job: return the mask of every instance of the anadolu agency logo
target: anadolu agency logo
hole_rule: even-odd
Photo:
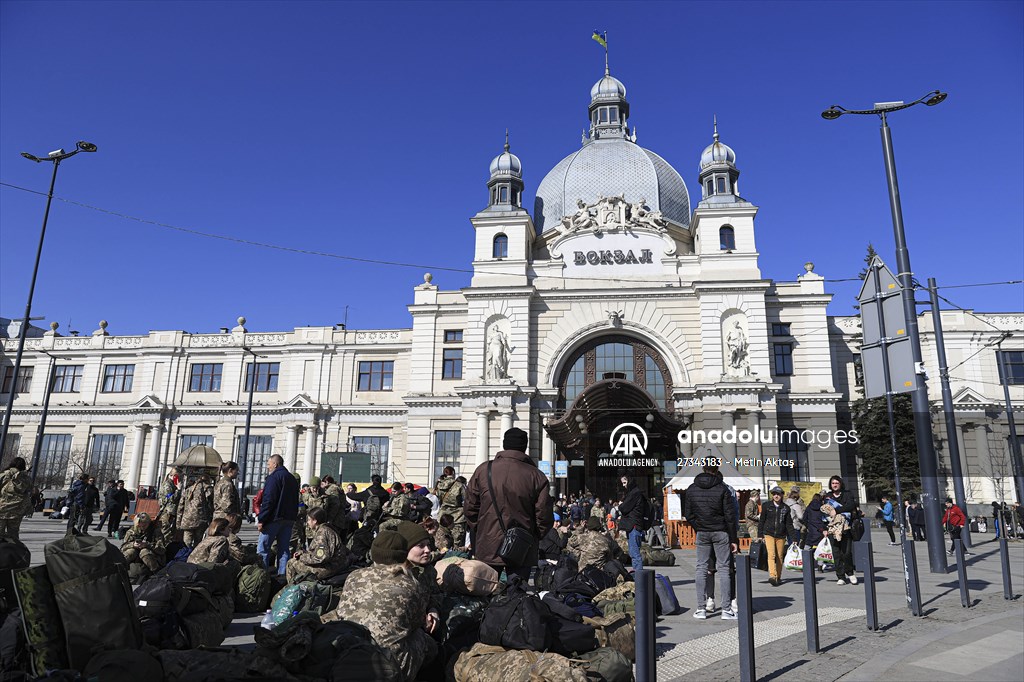
[[[599,456],[598,467],[619,467],[660,466],[660,459],[645,457],[649,442],[648,435],[642,427],[634,423],[623,423],[614,428],[609,437],[610,455]]]

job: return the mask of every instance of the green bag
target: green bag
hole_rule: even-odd
[[[595,601],[595,604],[600,611],[606,615],[617,613],[635,613],[635,599],[632,598],[628,599]]]
[[[330,586],[310,581],[288,586],[281,590],[275,597],[271,605],[272,616],[275,626],[279,625],[292,616],[296,612],[310,611],[322,615],[331,601],[332,591]]]
[[[246,565],[241,571],[236,582],[235,599],[235,611],[241,613],[259,613],[265,610],[270,599],[271,582],[267,573],[260,565]]]
[[[300,673],[305,676],[330,680],[334,682],[362,682],[366,680],[397,680],[403,677],[401,668],[390,651],[377,645],[366,627],[349,621],[341,620],[327,623],[314,633],[309,654],[300,664]]]
[[[221,614],[214,610],[181,617],[182,628],[191,649],[202,647],[217,647],[224,641],[224,627],[222,623]]]
[[[44,676],[47,670],[69,668],[69,662],[65,639],[65,633],[52,585],[45,566],[37,566],[32,568],[16,570],[12,572],[14,594],[21,611],[22,626],[29,651],[30,665],[34,674],[38,676]]]
[[[596,682],[633,682],[633,666],[626,656],[612,648],[602,647],[575,657],[587,662],[585,669],[588,680]]]

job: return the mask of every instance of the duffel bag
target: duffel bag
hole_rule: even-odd
[[[676,557],[670,550],[649,548],[646,554],[643,558],[643,562],[645,566],[674,566],[676,562]]]
[[[332,591],[330,585],[322,585],[311,581],[287,586],[274,597],[271,606],[272,615],[275,626],[280,624],[297,612],[310,611],[322,615],[331,601]]]
[[[181,613],[184,609],[189,600],[189,594],[180,586],[172,582],[165,576],[158,576],[150,579],[136,587],[133,595],[140,618],[158,618],[171,611]]]
[[[391,652],[377,645],[368,630],[361,625],[348,621],[340,620],[326,623],[313,634],[309,655],[299,663],[301,674],[309,677],[322,678],[335,682],[363,682],[367,680],[397,680],[402,678],[401,668]]]
[[[92,658],[85,667],[83,673],[86,678],[98,680],[104,682],[136,682],[141,679],[147,682],[161,682],[164,678],[162,667],[159,662],[148,653],[140,650],[114,650],[99,653]]]
[[[529,594],[520,588],[511,585],[505,592],[493,598],[485,610],[480,627],[480,642],[487,644],[513,649],[526,649],[536,651],[544,651],[550,647],[551,637],[549,622],[552,616],[549,608],[537,596]]]
[[[172,649],[179,650],[189,648],[182,629],[181,617],[177,612],[172,610],[158,617],[140,619],[144,642],[158,649]]]
[[[561,655],[551,652],[540,653],[536,651],[524,650],[507,650],[500,647],[477,643],[470,649],[459,654],[454,664],[454,679],[458,682],[493,682],[498,679],[504,682],[587,682],[587,677],[582,668],[582,662],[573,661]]]
[[[595,628],[591,625],[571,619],[556,616],[551,619],[552,639],[551,649],[555,652],[570,657],[575,657],[576,654],[588,652],[594,650],[598,645],[596,637]]]
[[[612,587],[608,588],[597,594],[594,598],[594,602],[623,600],[635,598],[635,583],[622,583]]]
[[[232,593],[234,588],[239,566],[236,562],[231,562],[227,564],[222,564],[203,562],[194,565],[204,568],[208,572],[204,580],[209,583],[208,589],[211,595],[215,595],[228,594]]]
[[[57,604],[64,626],[70,667],[81,671],[97,649],[136,649],[142,645],[141,627],[128,577],[126,564],[123,554],[103,537],[66,535],[60,540],[47,544],[44,549],[46,569],[52,583]]]
[[[607,600],[597,601],[596,605],[605,616],[618,613],[635,614],[635,599],[631,598],[630,599],[612,600]]]
[[[680,605],[676,596],[670,580],[665,576],[661,574],[655,574],[655,591],[657,602],[658,612],[663,615],[671,615],[677,613],[680,609]]]
[[[489,596],[494,594],[500,587],[499,575],[497,571],[481,561],[454,557],[440,560],[435,567],[437,574],[437,583],[446,592],[452,592],[477,596]]]
[[[29,568],[31,564],[31,551],[22,542],[6,537],[0,537],[0,570],[8,570]]]
[[[311,651],[314,633],[322,628],[320,617],[311,612],[301,612],[287,619],[282,623],[269,630],[261,626],[254,627],[254,638],[259,655],[281,663],[294,672],[298,671],[294,664],[307,658]]]
[[[588,680],[595,682],[634,682],[633,665],[624,655],[614,649],[602,647],[590,652],[584,653],[576,657],[586,662],[585,669]]]
[[[441,620],[444,624],[444,634],[443,641],[447,641],[464,633],[469,632],[478,627],[483,617],[485,609],[490,602],[490,598],[467,595],[445,595],[441,603],[440,614]]]
[[[610,647],[622,654],[632,662],[636,660],[635,649],[635,620],[632,615],[621,613],[597,618],[584,618],[584,622],[593,626],[600,647]]]
[[[182,629],[190,649],[195,649],[201,647],[217,647],[224,641],[224,629],[220,614],[216,611],[205,611],[182,617],[181,621]]]
[[[283,682],[295,682],[295,678],[281,665],[267,659],[237,650],[222,650],[204,651],[200,650],[174,651],[158,651],[154,656],[161,663],[165,682],[220,682],[224,680],[249,679],[272,680]]]
[[[18,616],[29,653],[29,667],[36,676],[44,676],[49,669],[64,669],[69,667],[64,627],[48,574],[45,565],[12,571],[13,590],[19,612]],[[14,618],[13,612],[7,618]]]
[[[234,608],[234,599],[232,594],[221,594],[212,597],[212,602],[219,616],[223,628],[227,628],[233,620]]]
[[[259,613],[265,611],[270,599],[271,582],[267,573],[258,563],[244,566],[237,579],[234,599],[236,612],[243,613]]]
[[[550,590],[552,587],[555,569],[555,565],[544,563],[536,568],[532,578],[532,582],[534,587],[538,592]]]

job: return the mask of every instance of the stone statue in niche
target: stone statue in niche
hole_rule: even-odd
[[[491,327],[487,342],[486,363],[486,380],[491,381],[499,381],[508,379],[508,368],[511,350],[507,337],[499,327],[496,325]]]
[[[728,351],[725,364],[725,372],[727,376],[741,377],[750,375],[749,360],[749,346],[747,336],[743,329],[739,320],[734,320],[726,336],[725,340]]]

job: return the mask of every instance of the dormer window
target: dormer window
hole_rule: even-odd
[[[717,191],[718,194],[723,194],[727,192],[726,178],[722,177],[716,177]]]
[[[508,258],[508,237],[504,234],[499,234],[494,237],[493,243],[492,254],[493,258]]]
[[[592,117],[592,121],[594,125],[611,123],[616,125],[619,121],[619,108],[616,106],[603,106],[594,110]]]
[[[498,188],[498,203],[508,203],[509,199],[509,188],[503,185]]]
[[[724,251],[731,251],[735,250],[735,235],[733,227],[727,225],[720,228],[720,249]]]

